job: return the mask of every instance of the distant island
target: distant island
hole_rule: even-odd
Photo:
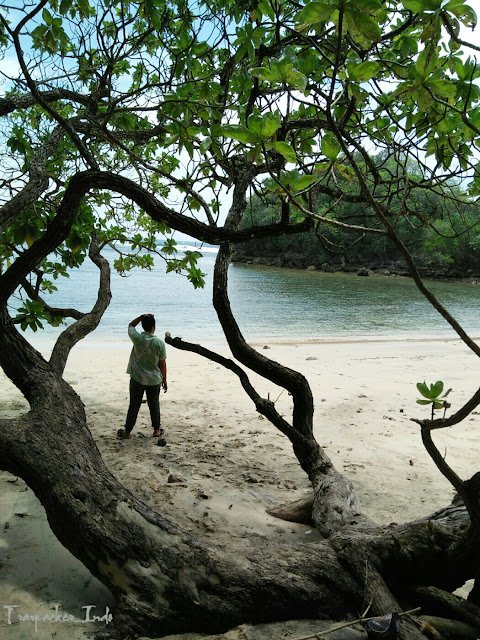
[[[261,238],[237,244],[233,261],[239,263],[321,271],[329,273],[343,272],[366,276],[377,275],[410,277],[407,263],[387,238],[378,239],[364,238],[362,243],[352,246],[346,251],[336,253],[327,251],[313,232],[290,236],[276,238]],[[415,250],[415,258],[423,276],[436,279],[469,279],[480,284],[480,258],[477,254],[476,243],[470,243],[460,236],[454,240],[439,237],[433,250],[426,242]],[[218,246],[200,242],[190,238],[177,238],[177,250],[181,252],[190,251],[213,254],[218,253]]]

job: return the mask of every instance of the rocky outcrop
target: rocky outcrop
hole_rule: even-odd
[[[248,264],[287,268],[304,269],[310,271],[319,271],[329,273],[335,273],[340,272],[356,274],[360,276],[410,276],[406,264],[399,260],[395,261],[377,262],[369,264],[354,264],[347,262],[342,256],[334,257],[330,262],[320,257],[318,261],[312,260],[311,256],[303,256],[297,253],[289,252],[281,254],[260,256],[256,255],[250,255],[237,252],[233,258],[233,262]],[[480,272],[475,272],[471,269],[463,270],[454,266],[425,265],[419,269],[423,277],[434,279],[467,279],[476,284],[480,284]]]

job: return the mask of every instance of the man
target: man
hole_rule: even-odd
[[[124,429],[118,430],[117,436],[122,439],[129,438],[137,419],[139,409],[145,392],[150,413],[153,431],[153,437],[159,437],[158,444],[163,446],[167,443],[163,437],[163,431],[160,427],[160,403],[159,398],[161,386],[167,393],[167,372],[165,343],[154,335],[156,327],[153,314],[144,314],[131,321],[128,327],[128,334],[133,343],[127,370],[130,375],[130,401]],[[142,322],[143,332],[139,333],[135,327]]]

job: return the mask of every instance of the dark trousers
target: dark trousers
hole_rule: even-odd
[[[153,431],[160,428],[160,405],[159,398],[161,385],[143,385],[130,378],[130,384],[129,388],[130,396],[130,401],[125,424],[125,430],[127,433],[131,432],[136,422],[138,414],[143,398],[144,392],[146,392],[147,401],[150,413]]]

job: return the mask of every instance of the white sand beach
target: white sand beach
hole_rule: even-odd
[[[70,357],[65,376],[84,401],[91,430],[110,470],[142,499],[185,528],[229,545],[254,543],[258,537],[306,542],[317,535],[307,526],[288,523],[266,515],[266,508],[300,498],[308,492],[309,485],[293,454],[289,442],[257,413],[234,375],[218,365],[193,354],[168,348],[169,392],[161,396],[162,422],[169,444],[159,448],[151,437],[147,406],[143,405],[132,440],[118,441],[114,435],[123,424],[128,402],[128,378],[125,371],[130,346],[127,342],[107,344],[91,341],[78,345]],[[418,427],[409,418],[427,417],[429,409],[416,404],[416,382],[443,380],[450,393],[453,412],[478,388],[480,361],[456,340],[329,341],[310,343],[292,341],[260,342],[255,346],[268,356],[306,374],[315,398],[315,434],[339,470],[350,476],[360,494],[365,513],[378,523],[401,522],[426,515],[449,503],[454,492],[435,467],[422,446]],[[85,612],[102,616],[113,605],[109,594],[51,535],[42,508],[24,482],[3,472],[0,476],[0,635],[1,639],[76,640],[106,623],[85,623]],[[479,412],[475,412],[464,424],[435,434],[435,441],[457,473],[467,478],[477,471],[480,440]],[[25,401],[2,373],[0,377],[0,417],[11,417],[27,409]],[[292,407],[289,395],[254,375],[250,376],[262,394],[270,397],[288,418]],[[63,612],[84,621],[40,621],[37,625],[26,616]],[[167,482],[171,474],[178,476],[179,482]],[[226,355],[224,346],[215,347]]]

